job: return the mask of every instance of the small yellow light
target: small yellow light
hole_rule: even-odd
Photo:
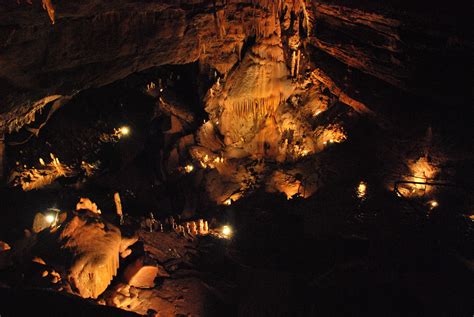
[[[50,224],[52,224],[55,220],[56,217],[53,215],[52,214],[48,214],[47,216],[46,214],[45,220]]]
[[[439,203],[435,200],[433,200],[429,202],[429,204],[431,208],[431,209],[435,208],[439,206]]]
[[[229,238],[232,234],[232,230],[230,226],[226,225],[224,225],[222,229],[222,233],[224,237]]]
[[[129,135],[130,131],[130,128],[126,126],[122,126],[119,130],[120,134],[125,136]]]
[[[233,199],[229,198],[225,200],[224,203],[226,205],[231,205],[232,204],[232,200]]]
[[[188,173],[192,172],[194,170],[194,166],[190,164],[189,164],[185,166],[185,171]]]
[[[366,196],[367,188],[367,184],[365,182],[361,181],[358,186],[357,189],[357,197],[361,199],[364,199]]]

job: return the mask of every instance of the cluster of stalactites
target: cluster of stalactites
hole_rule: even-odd
[[[32,105],[26,105],[23,107],[19,107],[12,112],[8,113],[8,118],[4,118],[2,127],[0,122],[0,128],[5,130],[8,133],[16,132],[22,127],[35,121],[36,113],[41,113],[44,107],[49,103],[57,100],[63,96],[59,95],[51,95],[53,96],[48,96],[36,102]],[[25,108],[28,111],[24,111]]]
[[[242,118],[248,118],[261,119],[269,115],[274,115],[277,109],[281,102],[281,98],[275,97],[277,98],[270,98],[248,99],[246,100],[233,102],[228,109],[235,115]]]

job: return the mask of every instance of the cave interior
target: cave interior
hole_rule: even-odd
[[[472,84],[472,4],[466,2],[335,0],[114,0],[4,0],[0,7],[0,316],[137,316],[472,316],[474,308],[474,140]]]

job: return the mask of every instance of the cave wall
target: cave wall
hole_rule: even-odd
[[[317,58],[320,67],[334,74],[333,79],[340,82],[349,77],[347,83],[341,85],[357,87],[355,90],[365,89],[355,81],[361,80],[350,71],[359,71],[372,77],[364,80],[370,86],[374,78],[398,89],[445,105],[466,105],[472,97],[468,82],[472,82],[472,71],[465,66],[471,63],[472,37],[472,29],[469,25],[470,4],[466,1],[443,2],[390,0],[378,3],[373,1],[335,1],[322,0],[313,2],[315,17],[315,29],[310,39],[311,45],[319,51]],[[335,73],[333,69],[340,68],[338,62],[343,64],[344,70]],[[376,83],[378,90],[387,89],[380,83]]]
[[[392,0],[382,5],[368,1],[280,1],[276,4],[271,1],[133,1],[121,0],[111,3],[97,0],[59,1],[55,2],[56,22],[52,25],[46,13],[42,10],[40,1],[34,1],[32,5],[11,0],[0,3],[0,105],[1,125],[16,128],[34,119],[34,112],[50,101],[92,87],[99,87],[145,69],[166,64],[180,64],[198,61],[222,74],[229,72],[241,59],[242,49],[251,36],[259,32],[259,17],[279,6],[305,6],[313,23],[307,39],[307,50],[316,51],[308,57],[315,65],[330,74],[335,82],[346,88],[351,97],[365,98],[356,87],[358,79],[351,79],[353,69],[392,87],[448,103],[463,104],[470,97],[469,78],[472,79],[469,68],[471,43],[468,10],[464,3],[448,3],[436,4],[425,1],[415,3]]]

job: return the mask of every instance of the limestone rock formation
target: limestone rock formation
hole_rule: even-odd
[[[124,271],[123,276],[123,280],[128,284],[134,287],[141,288],[151,288],[155,285],[154,281],[156,277],[168,277],[169,275],[164,268],[153,260],[146,256],[142,256],[137,259],[127,267]]]
[[[71,259],[71,265],[67,269],[67,279],[71,283],[72,287],[81,297],[88,298],[97,298],[107,287],[117,272],[119,265],[119,257],[120,253],[126,250],[128,246],[134,243],[137,239],[123,239],[119,229],[111,224],[102,220],[93,214],[88,212],[83,212],[78,214],[74,214],[68,222],[63,225],[58,239],[62,251],[69,255]]]
[[[10,250],[11,248],[8,243],[4,242],[5,241],[0,241],[0,252],[2,252]]]

